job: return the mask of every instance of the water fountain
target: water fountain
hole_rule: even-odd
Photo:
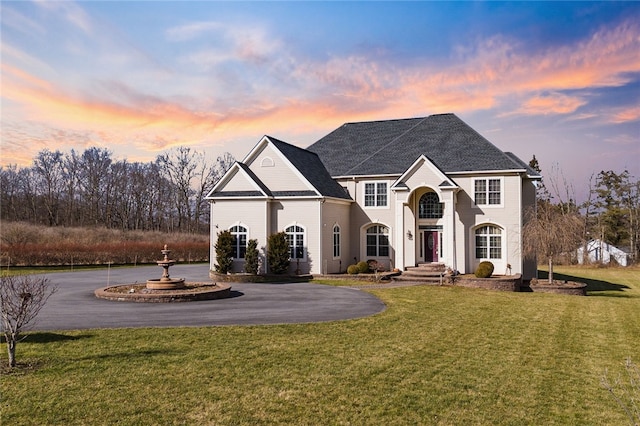
[[[170,278],[169,271],[169,267],[175,264],[175,261],[169,259],[169,254],[172,250],[168,250],[166,243],[161,251],[163,255],[163,259],[157,261],[158,266],[163,267],[163,276],[159,279],[149,279],[146,283],[146,288],[153,290],[171,290],[184,288],[185,284],[185,278],[175,279]]]
[[[138,302],[178,302],[226,298],[231,296],[231,286],[225,283],[185,282],[184,278],[175,279],[170,277],[169,268],[177,262],[169,257],[170,251],[165,243],[161,252],[164,258],[155,262],[163,268],[162,278],[148,279],[145,284],[128,284],[105,287],[94,291],[96,297],[108,300]]]

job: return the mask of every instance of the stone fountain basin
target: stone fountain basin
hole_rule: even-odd
[[[185,287],[185,279],[169,279],[164,277],[159,279],[151,279],[147,280],[146,287],[147,289],[156,290],[171,290],[180,289]]]
[[[99,298],[114,301],[159,303],[210,300],[226,298],[231,296],[231,286],[224,283],[183,283],[183,287],[175,289],[149,289],[146,284],[128,284],[106,287],[95,290],[94,295]]]

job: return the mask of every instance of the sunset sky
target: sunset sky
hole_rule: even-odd
[[[579,198],[585,193],[590,175],[603,170],[628,171],[640,178],[640,2],[388,2],[23,2],[1,1],[1,165],[28,166],[40,150],[82,151],[90,146],[108,147],[116,158],[147,162],[174,146],[188,146],[206,153],[211,160],[227,150],[240,160],[265,133],[304,148],[345,122],[415,117],[452,111],[505,152],[510,150],[527,162],[536,155],[546,177],[558,170],[572,183]]]

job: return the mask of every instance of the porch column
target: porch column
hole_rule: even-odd
[[[443,223],[444,221],[443,232],[444,237],[443,239],[444,259],[446,266],[450,267],[453,269],[457,269],[457,261],[455,241],[455,232],[456,228],[455,223],[455,211],[456,207],[455,202],[455,192],[451,189],[442,191],[442,197],[444,204],[444,208]]]
[[[405,255],[404,224],[404,204],[402,194],[396,194],[395,217],[395,241],[391,242],[395,250],[395,254],[393,257],[393,263],[392,267],[403,270],[405,266]]]

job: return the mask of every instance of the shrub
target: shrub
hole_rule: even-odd
[[[284,274],[288,269],[290,262],[290,258],[289,245],[287,239],[286,233],[280,232],[269,236],[267,247],[267,256],[269,271],[273,274]]]
[[[369,271],[369,265],[368,263],[364,261],[360,261],[357,265],[358,271],[360,273],[368,273]]]
[[[218,233],[218,238],[215,245],[216,257],[216,262],[215,268],[217,273],[226,274],[232,270],[233,262],[233,258],[232,258],[234,238],[230,231],[226,230]]]
[[[257,239],[250,239],[247,243],[247,247],[245,255],[245,272],[252,274],[257,275],[258,271],[258,255],[259,255],[257,247]]]
[[[359,270],[358,271],[358,266],[354,264],[350,265],[349,265],[347,269],[347,273],[353,275],[358,274]]]
[[[475,276],[479,278],[487,278],[491,276],[494,270],[494,265],[489,261],[482,261],[478,266],[475,272]]]

